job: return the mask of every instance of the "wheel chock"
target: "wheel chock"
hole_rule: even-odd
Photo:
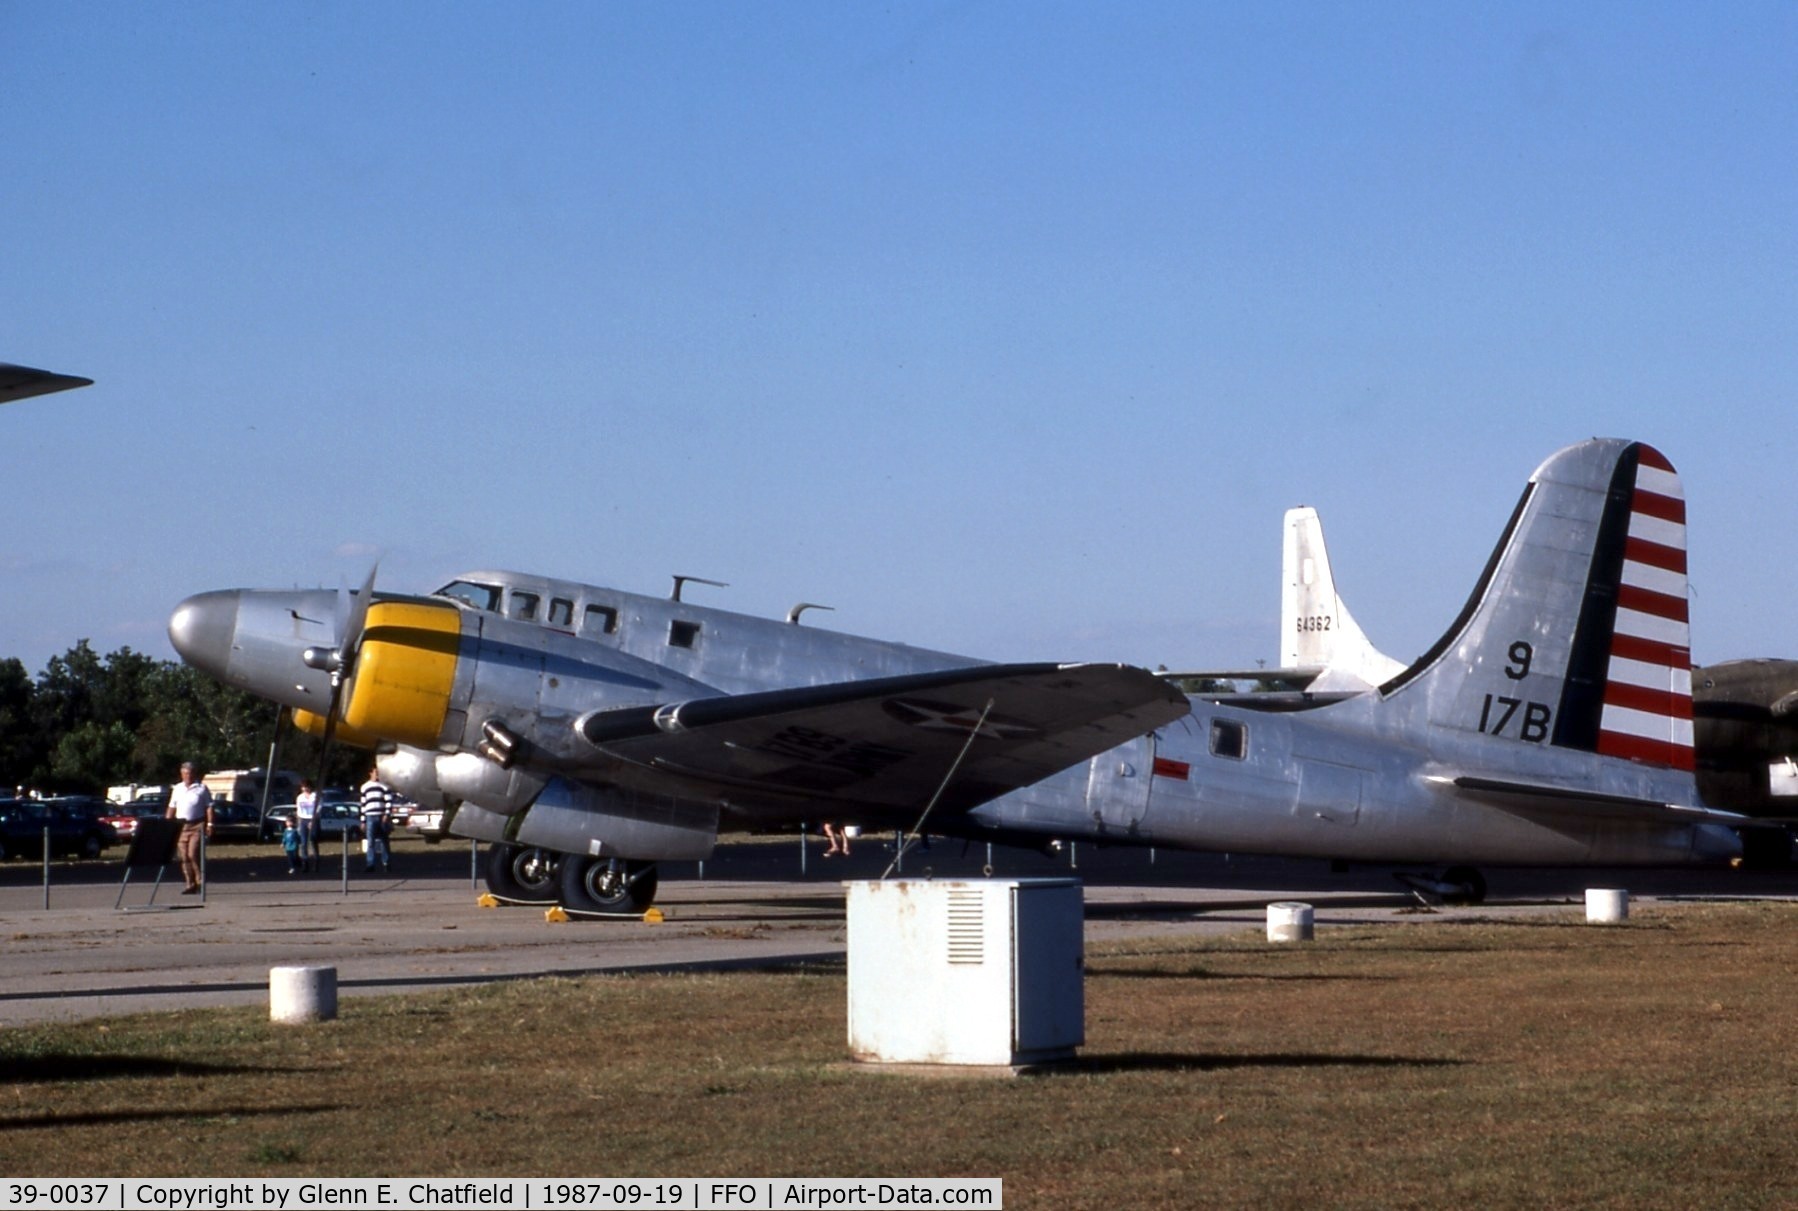
[[[547,923],[566,923],[571,919],[566,911],[559,905],[554,905],[544,912],[544,918]]]
[[[657,924],[665,922],[665,916],[659,908],[651,907],[644,912],[643,917],[644,922],[650,924]]]
[[[477,906],[483,908],[497,908],[502,906],[501,900],[490,892],[480,894],[477,900]]]

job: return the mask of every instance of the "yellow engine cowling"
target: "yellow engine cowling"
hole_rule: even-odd
[[[461,613],[453,606],[422,602],[392,601],[375,603],[369,608],[351,682],[341,709],[339,736],[345,728],[358,735],[428,749],[437,746],[449,708],[461,639]]]
[[[381,737],[358,732],[340,722],[331,732],[334,741],[356,748],[374,750],[383,742]],[[314,737],[323,738],[326,732],[326,721],[324,716],[310,711],[296,709],[291,712],[292,723],[301,730]]]

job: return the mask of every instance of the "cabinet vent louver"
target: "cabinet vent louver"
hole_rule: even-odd
[[[951,890],[948,894],[948,961],[952,964],[965,964],[976,965],[984,963],[985,923],[984,919],[985,897],[978,891]]]

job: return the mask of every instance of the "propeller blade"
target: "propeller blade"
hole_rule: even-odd
[[[379,565],[378,561],[371,568],[359,591],[353,596],[343,589],[339,590],[336,606],[336,647],[328,652],[318,648],[309,648],[302,658],[310,667],[328,669],[331,676],[331,694],[328,707],[324,714],[325,728],[323,747],[328,752],[339,717],[346,686],[353,678],[354,663],[373,596],[373,589]]]
[[[372,600],[374,586],[379,565],[378,560],[371,568],[360,589],[349,604],[338,633],[338,667],[347,676],[353,669],[355,655],[360,645],[362,632]]]

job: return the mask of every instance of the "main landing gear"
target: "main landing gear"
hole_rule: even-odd
[[[560,877],[561,905],[568,910],[589,913],[636,915],[646,911],[654,901],[659,881],[655,863],[630,861],[614,858],[586,858],[567,854],[562,859]]]
[[[490,847],[485,877],[490,893],[502,900],[521,903],[558,903],[574,912],[610,915],[639,915],[653,904],[659,883],[655,863],[608,858],[593,858],[501,842]]]
[[[1484,902],[1487,892],[1486,881],[1477,869],[1467,866],[1454,866],[1436,876],[1396,872],[1395,877],[1405,884],[1422,902],[1454,905],[1477,904]]]
[[[559,886],[559,868],[565,856],[550,850],[507,844],[494,844],[489,850],[486,873],[487,885],[492,894],[502,900],[531,903],[553,903],[557,898]]]

